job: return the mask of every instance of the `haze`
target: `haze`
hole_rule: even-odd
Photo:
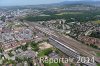
[[[0,0],[0,6],[12,6],[25,5],[33,5],[44,4],[57,3],[65,1],[83,1],[81,0]],[[92,0],[88,0],[86,1],[90,1]]]

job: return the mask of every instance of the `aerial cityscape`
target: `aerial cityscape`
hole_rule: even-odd
[[[0,0],[0,66],[100,66],[100,1],[98,0],[35,0],[33,1],[34,0],[27,1],[29,0],[17,0],[19,1],[13,0]]]

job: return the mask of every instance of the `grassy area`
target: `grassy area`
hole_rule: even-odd
[[[98,57],[100,57],[100,53],[96,53]]]
[[[100,20],[95,20],[97,21],[93,21],[95,22],[93,23],[100,24]]]
[[[45,55],[46,54],[42,51],[40,51],[38,55],[40,57],[44,57]]]
[[[39,57],[43,57],[43,56],[47,55],[52,52],[52,49],[50,48],[48,49],[47,49],[40,51],[38,55]]]
[[[58,63],[54,63],[53,61],[53,63],[49,63],[49,60],[48,63],[44,63],[44,66],[64,66],[62,62]]]
[[[44,66],[61,66],[57,63],[45,63]]]
[[[98,64],[97,62],[97,66],[100,66],[99,62]]]
[[[62,12],[64,13],[57,14],[55,15],[60,15],[71,14],[83,14],[80,12]]]

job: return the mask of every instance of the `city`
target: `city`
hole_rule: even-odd
[[[33,1],[27,2],[29,1],[23,2],[25,1],[19,1],[14,4],[13,3],[14,0],[12,0],[8,2],[8,4],[5,4],[5,2],[1,1],[0,9],[0,66],[100,66],[100,1],[98,0],[94,0],[88,1],[80,0],[76,1],[74,0],[64,1],[56,2],[46,1],[50,3],[44,3],[46,2],[33,5]],[[27,4],[24,3],[28,2],[27,3]]]

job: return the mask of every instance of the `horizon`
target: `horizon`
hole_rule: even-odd
[[[40,0],[42,1],[38,0],[33,0],[35,1],[31,0],[27,1],[29,0],[8,0],[10,1],[6,0],[0,0],[0,6],[18,6],[31,5],[35,5],[48,4],[58,3],[66,1],[87,1],[85,0],[47,0],[49,1],[45,0]],[[100,1],[100,0],[86,0],[89,1]]]

